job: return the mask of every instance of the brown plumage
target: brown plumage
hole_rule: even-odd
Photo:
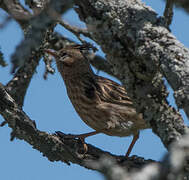
[[[74,136],[72,137],[77,137],[84,138],[98,133],[102,133],[106,134],[110,136],[121,136],[119,137],[134,135],[133,140],[127,152],[126,156],[129,156],[133,146],[138,138],[139,130],[144,129],[148,127],[143,119],[141,114],[137,114],[133,106],[131,99],[127,96],[127,92],[125,91],[124,87],[118,84],[113,81],[103,77],[94,74],[91,68],[88,60],[82,51],[86,46],[74,45],[73,46],[69,46],[57,52],[47,50],[45,51],[55,57],[58,69],[61,74],[64,81],[67,89],[67,93],[76,111],[82,120],[89,126],[95,130],[95,132]]]

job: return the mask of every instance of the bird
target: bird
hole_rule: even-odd
[[[69,45],[57,51],[50,49],[45,49],[45,52],[50,55],[54,56],[56,62],[57,68],[61,75],[64,81],[66,88],[68,96],[71,102],[77,113],[84,122],[95,131],[76,135],[69,134],[71,138],[80,138],[84,142],[87,137],[101,133],[111,136],[125,137],[133,135],[132,141],[127,151],[125,156],[128,158],[135,144],[139,137],[140,130],[145,129],[150,127],[143,118],[142,113],[137,113],[134,107],[133,102],[126,92],[125,88],[121,85],[109,79],[95,74],[91,67],[90,62],[86,55],[85,50],[89,50],[91,48],[86,45],[79,45]]]

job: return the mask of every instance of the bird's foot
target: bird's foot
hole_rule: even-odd
[[[85,138],[89,137],[90,136],[95,135],[101,132],[95,131],[87,133],[74,135],[75,134],[66,134],[60,131],[56,131],[56,133],[55,131],[56,135],[59,135],[57,136],[63,139],[75,139],[75,138],[79,139],[83,146],[84,152],[84,154],[86,154],[88,150],[88,147],[86,143],[85,142]]]
[[[83,147],[83,149],[84,153],[82,154],[86,154],[88,150],[88,147],[86,143],[85,142],[85,136],[82,134],[74,135],[76,134],[66,134],[60,131],[56,131],[55,134],[59,137],[64,140],[67,139],[77,139],[82,143]]]

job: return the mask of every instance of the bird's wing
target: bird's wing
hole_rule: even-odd
[[[96,76],[96,83],[98,84],[99,88],[96,88],[97,94],[98,94],[100,99],[105,102],[110,103],[121,105],[123,105],[133,107],[133,103],[129,97],[128,96],[126,91],[124,87],[115,82],[111,80],[100,76]]]

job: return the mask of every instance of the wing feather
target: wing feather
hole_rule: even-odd
[[[108,103],[112,103],[120,105],[130,106],[133,107],[133,104],[131,100],[128,96],[126,91],[124,87],[115,82],[111,80],[100,76],[96,76],[96,82],[100,88],[96,89],[97,93],[98,93],[101,100]]]

